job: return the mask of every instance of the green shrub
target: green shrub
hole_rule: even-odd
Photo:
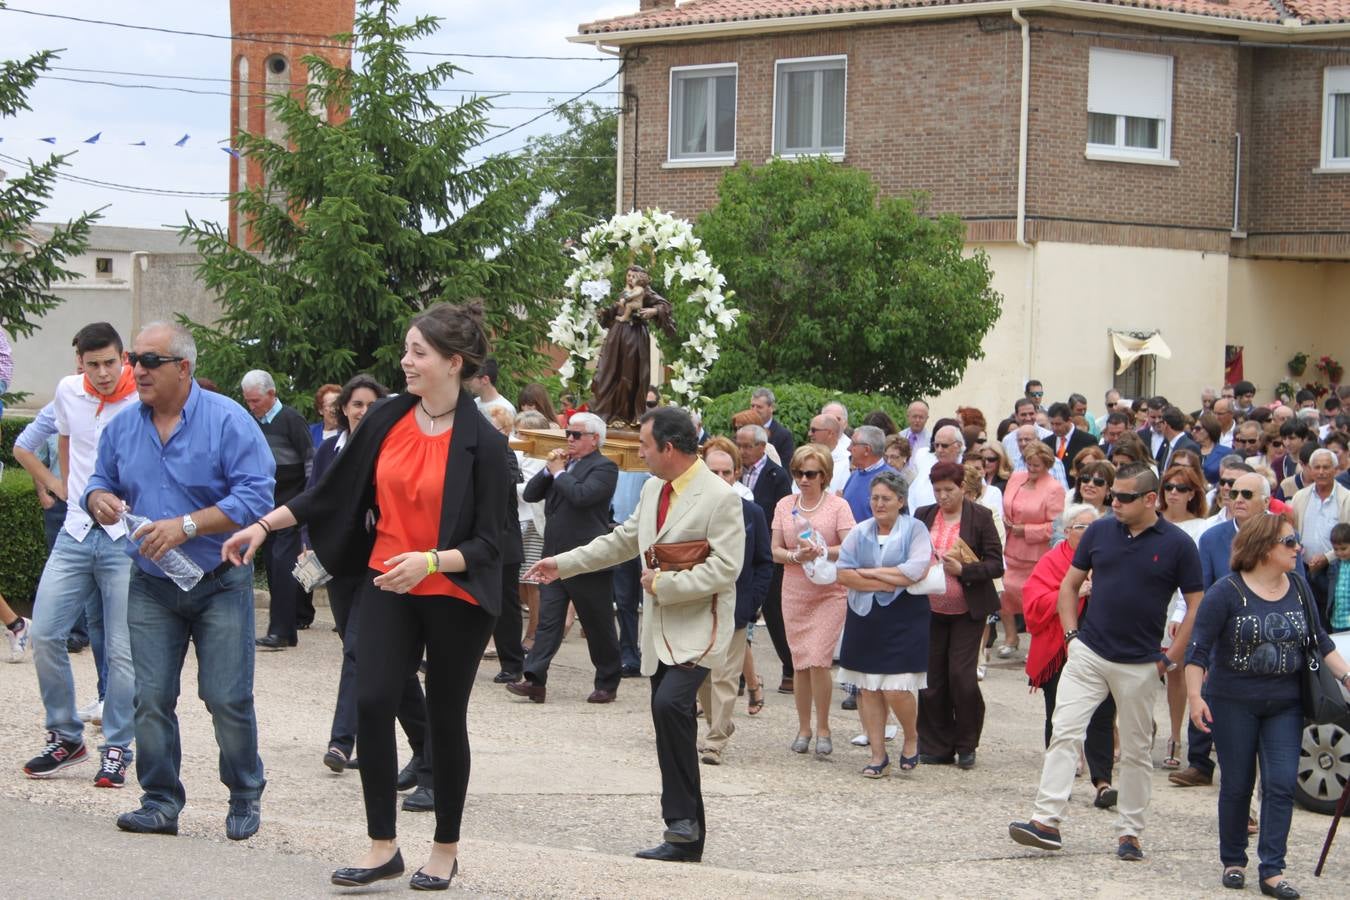
[[[0,460],[6,467],[17,466],[12,454],[14,442],[20,433],[32,420],[31,418],[5,417],[0,419]]]
[[[731,421],[734,414],[750,408],[750,395],[755,386],[764,386],[773,391],[777,402],[775,418],[792,432],[795,442],[799,445],[805,441],[810,420],[817,415],[825,404],[833,401],[842,403],[848,411],[850,427],[858,426],[866,414],[875,410],[885,411],[902,429],[906,422],[905,414],[907,403],[880,394],[859,394],[843,392],[804,383],[748,385],[737,391],[713,398],[704,406],[704,427],[711,434],[732,435]]]
[[[7,464],[0,485],[0,540],[0,592],[10,603],[25,606],[29,604],[34,595],[47,555],[43,526],[42,511],[34,491],[33,483],[26,471]]]

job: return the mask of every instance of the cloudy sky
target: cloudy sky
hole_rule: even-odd
[[[60,50],[59,67],[29,92],[30,111],[0,121],[0,169],[15,173],[23,168],[12,159],[42,158],[54,151],[78,151],[66,171],[79,177],[132,187],[209,194],[228,190],[228,157],[220,148],[229,135],[230,41],[27,16],[22,10],[221,35],[230,34],[229,0],[131,0],[117,4],[101,0],[5,0],[8,10],[0,9],[0,60],[20,58],[40,49]],[[637,11],[639,0],[403,0],[400,19],[430,14],[443,18],[439,33],[412,49],[449,53],[463,52],[584,57],[576,60],[455,59],[467,71],[446,87],[495,93],[515,91],[498,99],[490,121],[505,127],[515,126],[615,73],[618,63],[594,50],[565,41],[581,22]],[[62,181],[43,219],[64,220],[84,210],[105,206],[103,224],[147,227],[183,225],[186,212],[196,218],[223,221],[227,213],[220,197],[164,196]],[[490,144],[492,152],[517,150],[529,135],[559,130],[558,118],[547,114],[541,121]],[[204,94],[89,84],[57,78],[191,89]],[[606,106],[615,104],[614,93],[598,93],[590,98]],[[183,147],[173,146],[184,134],[192,135]],[[169,75],[221,81],[168,79]],[[101,131],[97,144],[82,142]],[[447,104],[460,95],[447,93]],[[54,136],[55,146],[41,141]]]

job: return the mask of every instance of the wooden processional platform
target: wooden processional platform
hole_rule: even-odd
[[[649,470],[639,455],[639,437],[636,431],[628,430],[608,429],[601,453],[616,463],[622,471],[647,473]],[[546,458],[550,451],[561,448],[565,449],[567,445],[565,433],[560,430],[547,430],[527,429],[519,432],[519,438],[510,442],[510,447],[535,458]]]

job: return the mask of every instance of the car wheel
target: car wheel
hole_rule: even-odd
[[[1334,814],[1336,805],[1350,779],[1350,732],[1345,721],[1327,725],[1308,724],[1304,730],[1294,797],[1300,805],[1311,811],[1328,815]]]

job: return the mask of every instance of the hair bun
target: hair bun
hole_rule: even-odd
[[[484,323],[486,313],[484,301],[480,298],[475,298],[467,301],[460,304],[461,311],[475,320],[480,324]]]

